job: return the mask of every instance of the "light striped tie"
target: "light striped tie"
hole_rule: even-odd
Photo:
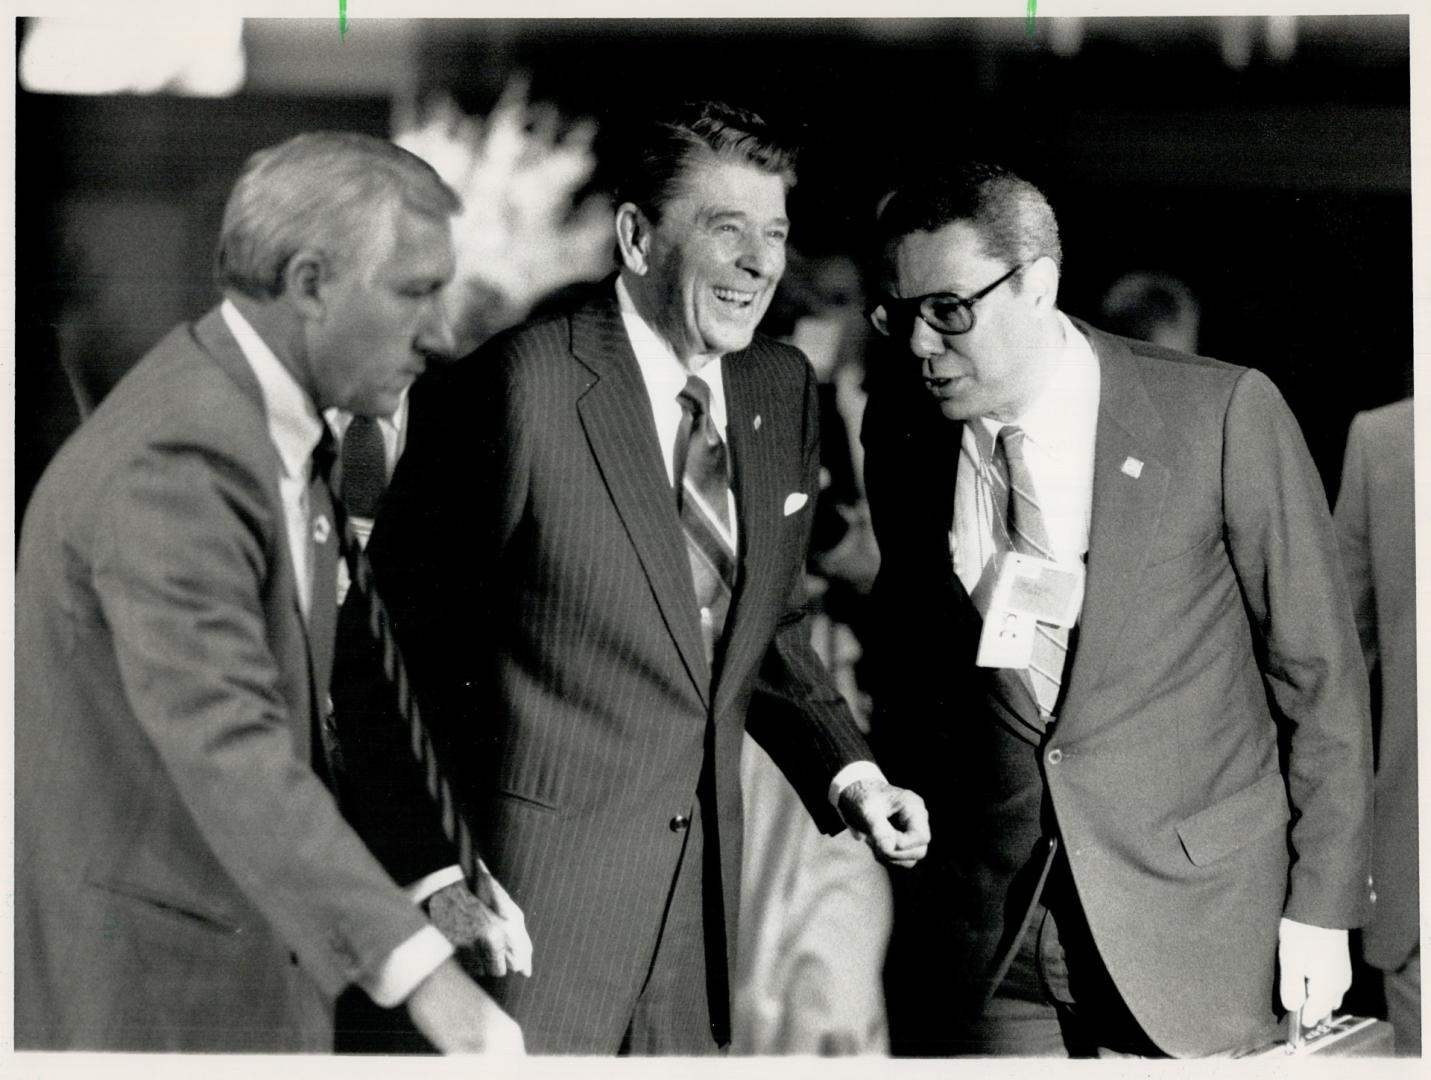
[[[1002,536],[996,538],[1005,548],[1021,553],[1052,560],[1053,556],[1041,510],[1024,453],[1025,432],[1016,425],[1005,425],[999,430],[992,456],[992,469],[996,506],[1003,506],[1004,515],[995,515],[996,527],[1003,528]],[[1067,628],[1058,628],[1041,622],[1037,624],[1028,676],[1036,699],[1045,718],[1054,717],[1067,659],[1069,633]]]
[[[372,569],[342,500],[332,497],[331,485],[337,452],[330,432],[324,427],[323,438],[313,456],[315,469],[324,480],[341,552],[349,571],[352,592],[361,602],[366,629],[379,649],[384,677],[394,706],[391,714],[404,725],[409,741],[409,748],[439,814],[444,834],[456,849],[458,861],[470,888],[476,889],[479,856],[468,827],[460,811],[450,783],[439,762],[435,743],[423,720],[393,630],[390,616],[375,587]]]
[[[683,410],[675,448],[675,473],[677,480],[677,502],[687,547],[707,658],[714,670],[735,583],[737,569],[736,550],[729,506],[730,483],[726,447],[710,416],[710,388],[703,380],[692,374],[678,398]]]

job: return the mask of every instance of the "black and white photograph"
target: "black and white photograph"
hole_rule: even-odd
[[[1097,1057],[1113,1075],[1142,1075],[1148,1060],[1347,1057],[1395,1071],[1421,1056],[1414,327],[1427,310],[1412,161],[1424,162],[1427,27],[1408,3],[1149,9],[1021,0],[822,9],[804,3],[587,11],[333,1],[292,7],[40,4],[13,13],[13,852],[5,891],[13,946],[9,1051],[18,1076],[176,1066],[190,1053],[322,1070],[436,1067],[436,1055],[487,1054],[501,1076],[582,1058],[619,1076],[624,1058],[680,1058],[674,1069],[918,1068],[921,1076]]]

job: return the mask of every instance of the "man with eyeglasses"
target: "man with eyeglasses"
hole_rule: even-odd
[[[1323,491],[1295,420],[1271,383],[1258,372],[1108,335],[1059,312],[1060,243],[1054,214],[1039,189],[997,166],[971,165],[900,187],[882,205],[877,224],[882,291],[869,315],[896,352],[871,396],[864,427],[867,486],[883,563],[875,588],[876,744],[891,780],[925,793],[937,839],[923,865],[896,879],[896,927],[887,974],[892,1045],[898,1054],[1194,1055],[1244,1052],[1277,1037],[1276,1001],[1310,1025],[1337,1005],[1350,981],[1347,933],[1367,916],[1370,741],[1367,686]]]

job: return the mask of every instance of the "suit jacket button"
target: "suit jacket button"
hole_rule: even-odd
[[[690,821],[689,816],[678,814],[671,819],[669,823],[670,830],[674,832],[680,832],[684,831],[689,827]]]
[[[1048,751],[1046,758],[1049,765],[1058,765],[1063,759],[1063,751],[1058,748],[1054,748]]]

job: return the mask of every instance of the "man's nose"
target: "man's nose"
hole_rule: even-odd
[[[910,351],[915,355],[922,358],[929,358],[937,355],[944,351],[944,342],[942,336],[927,323],[922,316],[916,313],[913,318],[908,341]]]
[[[444,289],[430,298],[425,306],[418,330],[417,345],[420,350],[435,360],[453,360],[456,346],[451,316],[448,310],[446,293],[450,290]]]
[[[737,263],[740,267],[757,276],[769,278],[780,276],[786,259],[783,244],[769,240],[761,234],[747,237],[739,255]]]

